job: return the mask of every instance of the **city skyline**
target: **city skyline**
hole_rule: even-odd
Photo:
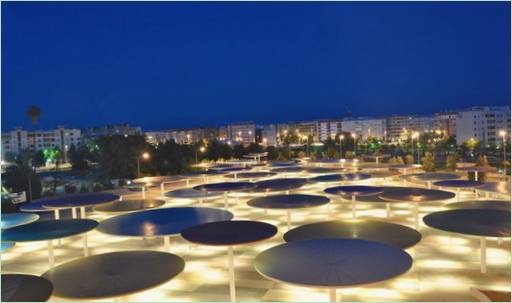
[[[61,125],[81,128],[109,124],[127,123],[151,130],[224,125],[233,122],[251,120],[262,124],[344,117],[350,112],[354,116],[377,116],[411,114],[426,115],[441,111],[479,106],[502,106],[510,103],[510,11],[505,3],[340,3],[126,3],[2,3],[2,18],[4,46],[2,72],[2,129],[7,130],[15,127],[34,128],[25,114],[31,104],[39,106],[43,113],[36,128],[46,129]]]

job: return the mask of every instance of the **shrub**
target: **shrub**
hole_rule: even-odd
[[[87,187],[82,185],[80,189],[80,193],[85,193],[89,191]]]
[[[354,155],[352,151],[346,151],[345,154],[345,158],[348,159],[353,159],[354,157]]]
[[[428,171],[426,172],[431,172],[435,171],[435,160],[433,154],[429,152],[428,151],[422,159],[422,166],[423,170]]]
[[[408,164],[414,164],[414,157],[411,155],[409,154],[405,156],[405,163]]]
[[[447,170],[453,171],[456,169],[456,165],[460,158],[458,154],[450,154],[449,156],[448,154],[446,161],[446,166],[445,164]]]
[[[96,192],[100,191],[102,190],[102,186],[101,183],[95,183],[93,187],[93,191]]]

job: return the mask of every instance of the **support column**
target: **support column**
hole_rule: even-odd
[[[85,219],[86,218],[86,214],[85,207],[80,207],[80,215],[82,219]]]
[[[47,243],[48,249],[48,253],[49,267],[52,268],[54,267],[55,259],[54,260],[54,255],[53,240],[48,240]]]
[[[72,213],[72,218],[75,219],[77,218],[77,215],[76,208],[73,208],[71,209]]]
[[[331,288],[329,291],[330,302],[335,302],[337,301],[336,294],[336,290],[335,288]]]
[[[286,210],[287,218],[287,227],[289,231],[291,228],[291,213],[289,209]]]
[[[357,217],[356,210],[356,196],[354,195],[352,195],[352,218],[356,218]]]
[[[229,246],[228,249],[228,255],[229,279],[230,297],[230,301],[235,303],[236,299],[235,278],[234,265],[234,259],[233,246]]]
[[[486,263],[486,241],[485,237],[480,237],[480,257],[481,273],[485,274],[487,272]]]
[[[387,218],[390,218],[391,216],[391,205],[390,203],[386,203],[386,214]]]
[[[84,255],[85,257],[89,256],[88,244],[87,233],[84,233],[83,236],[83,245]]]

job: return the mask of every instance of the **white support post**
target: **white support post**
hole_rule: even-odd
[[[89,256],[88,241],[87,237],[87,233],[84,233],[83,236],[83,245],[84,255],[85,257]]]
[[[475,171],[475,177],[474,181],[478,181],[478,171]]]
[[[164,247],[166,251],[170,251],[170,236],[164,236]]]
[[[419,206],[417,202],[415,202],[414,205],[414,212],[415,228],[418,229],[419,227]]]
[[[142,186],[142,199],[145,200],[146,198],[145,186]]]
[[[72,218],[75,219],[77,218],[77,215],[76,208],[73,207],[71,210],[72,210]]]
[[[59,209],[54,209],[54,218],[55,220],[59,220],[60,218],[60,214]]]
[[[52,268],[54,267],[55,259],[54,260],[54,255],[53,240],[49,240],[47,241],[48,251],[49,267]]]
[[[80,207],[80,215],[82,219],[85,219],[86,218],[86,214],[85,207]]]
[[[390,218],[391,216],[391,205],[390,203],[386,203],[386,214],[387,218]]]
[[[432,181],[427,181],[427,187],[428,189],[432,189]]]
[[[336,290],[335,288],[331,288],[329,291],[330,302],[335,302],[337,301],[336,294]]]
[[[457,188],[456,193],[456,201],[459,202],[460,200],[460,188]]]
[[[124,196],[120,195],[119,201],[123,201],[123,197]]]
[[[352,218],[356,218],[357,217],[356,210],[356,196],[354,195],[352,195]]]
[[[485,237],[480,237],[480,257],[481,273],[485,274],[487,272],[486,259],[486,241]]]
[[[228,255],[229,279],[230,297],[230,301],[235,303],[236,299],[235,278],[234,265],[234,257],[233,246],[229,246],[228,249]]]
[[[288,208],[286,211],[287,219],[287,227],[289,231],[291,228],[291,212]]]
[[[226,192],[224,192],[224,208],[227,209],[228,209],[228,193]]]
[[[164,197],[164,182],[162,182],[160,186],[161,192],[161,197]]]
[[[499,237],[498,236],[497,241],[498,245],[502,245],[503,241],[503,238]]]

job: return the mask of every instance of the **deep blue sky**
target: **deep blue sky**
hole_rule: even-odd
[[[349,111],[356,115],[378,115],[408,113],[422,114],[477,105],[505,105],[510,103],[510,3],[436,3],[346,3],[175,3],[165,2],[143,3],[47,3],[2,2],[2,126],[4,130],[17,126],[31,127],[25,112],[31,103],[38,105],[43,113],[37,128],[52,128],[59,124],[71,127],[81,127],[125,122],[151,129],[225,124],[250,119],[260,123],[346,116]]]

